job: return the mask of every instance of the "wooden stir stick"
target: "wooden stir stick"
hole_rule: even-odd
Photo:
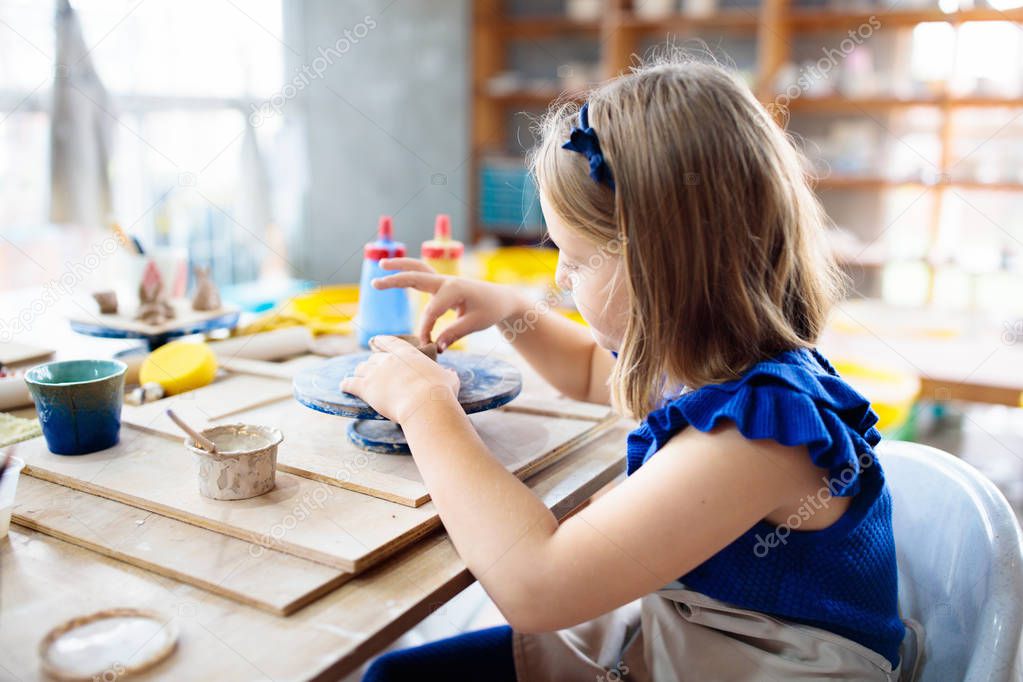
[[[196,431],[175,414],[172,409],[167,409],[166,414],[176,425],[189,435],[200,448],[211,453],[217,453],[216,445],[210,440]]]

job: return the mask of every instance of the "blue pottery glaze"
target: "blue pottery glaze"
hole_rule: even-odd
[[[96,452],[118,444],[125,381],[126,365],[118,360],[70,360],[42,364],[29,369],[24,376],[33,397],[46,442],[51,452],[64,455],[76,455]]]
[[[387,420],[361,399],[340,389],[341,380],[353,375],[355,367],[370,357],[370,353],[358,353],[327,360],[300,372],[293,380],[293,393],[297,401],[307,407],[328,414],[357,419],[347,429],[349,441],[366,451],[383,454],[409,454],[409,449],[400,426]],[[438,356],[437,363],[458,373],[460,383],[458,401],[467,415],[501,407],[519,395],[522,385],[521,372],[511,364],[496,358],[455,351],[449,351]]]
[[[394,455],[402,454],[407,455],[411,453],[400,426],[390,421],[370,420],[353,420],[347,427],[348,440],[365,451],[381,454]]]
[[[448,351],[437,357],[438,364],[456,371],[460,381],[458,401],[467,414],[490,410],[506,404],[518,396],[522,386],[521,373],[511,364],[497,358],[456,351]],[[330,359],[302,370],[293,380],[293,392],[296,399],[305,406],[329,414],[360,419],[385,419],[381,415],[359,398],[340,389],[341,380],[354,374],[355,367],[370,358],[371,353],[356,353]]]

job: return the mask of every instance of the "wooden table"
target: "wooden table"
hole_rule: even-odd
[[[821,350],[832,359],[856,360],[867,366],[900,368],[919,377],[921,381],[921,398],[938,402],[958,400],[1007,405],[1019,408],[1023,394],[1023,327],[1014,320],[992,320],[953,312],[902,308],[870,301],[839,303],[829,328],[820,341]]]
[[[68,618],[119,605],[150,608],[175,617],[181,633],[178,652],[139,679],[154,680],[333,680],[353,670],[415,624],[438,609],[474,581],[444,533],[432,535],[288,618],[277,617],[14,525],[8,541],[0,541],[0,679],[30,680],[39,678],[36,646],[48,630]],[[625,426],[619,426],[526,481],[530,487],[561,518],[623,472]]]
[[[355,669],[474,581],[446,535],[438,531],[289,617],[276,616],[13,524],[8,540],[0,541],[0,679],[30,680],[40,678],[37,645],[48,630],[69,618],[112,607],[125,606],[154,609],[173,618],[180,630],[179,648],[171,657],[138,679],[165,680],[333,680]],[[525,481],[560,519],[623,473],[627,424],[622,422]],[[108,356],[127,344],[73,335],[58,312],[49,311],[33,321],[32,329],[12,340],[59,348],[58,357]],[[34,292],[0,295],[0,319],[9,319],[33,299]],[[524,382],[543,394],[538,377],[527,371]]]

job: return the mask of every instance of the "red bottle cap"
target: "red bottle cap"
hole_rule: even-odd
[[[446,214],[437,214],[435,221],[435,239],[440,240],[450,239],[451,235],[450,216]]]
[[[372,260],[379,260],[386,258],[402,257],[406,255],[406,248],[404,244],[393,240],[393,224],[391,216],[380,216],[378,227],[378,240],[364,245],[364,258]]]
[[[450,217],[444,213],[436,216],[434,239],[422,243],[422,257],[429,259],[456,259],[462,257],[464,250],[464,245],[459,241],[451,239],[451,232]]]

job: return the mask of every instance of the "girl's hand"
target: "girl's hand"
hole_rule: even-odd
[[[520,314],[528,305],[520,295],[509,287],[471,279],[441,275],[420,260],[409,258],[392,258],[379,261],[384,270],[397,270],[401,272],[374,280],[372,284],[377,289],[402,288],[406,287],[433,294],[423,313],[419,335],[424,342],[430,342],[433,328],[437,320],[448,310],[456,310],[458,318],[437,337],[438,350],[443,350],[463,336],[486,328]]]
[[[373,352],[368,360],[356,366],[353,375],[341,381],[341,389],[362,399],[383,416],[399,424],[406,422],[418,408],[428,401],[441,400],[453,400],[456,405],[460,382],[457,373],[436,363],[407,342],[392,336],[378,336],[371,338],[371,345],[380,352]]]

